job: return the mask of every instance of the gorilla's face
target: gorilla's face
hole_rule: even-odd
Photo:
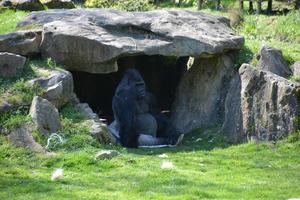
[[[145,97],[146,93],[145,83],[142,77],[138,71],[134,69],[130,69],[125,73],[129,75],[129,83],[130,87],[134,90],[138,99],[141,99]]]

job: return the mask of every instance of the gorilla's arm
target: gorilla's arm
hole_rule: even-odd
[[[123,147],[137,148],[138,144],[138,135],[135,130],[134,128],[135,114],[135,98],[130,90],[131,89],[121,89],[113,98],[112,106],[113,108],[114,116],[118,123],[119,123],[120,131],[119,129],[120,141]]]
[[[149,106],[149,113],[156,119],[158,127],[157,136],[158,137],[170,138],[174,137],[176,138],[180,134],[176,129],[174,126],[172,126],[169,120],[165,115],[160,112],[156,98],[152,93],[148,92],[147,92],[146,96],[146,100]]]

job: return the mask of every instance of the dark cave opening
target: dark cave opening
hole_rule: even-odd
[[[118,61],[118,70],[119,71],[107,74],[93,74],[85,72],[71,71],[74,79],[75,92],[80,100],[80,102],[88,103],[91,108],[102,118],[110,122],[113,120],[112,104],[112,100],[115,90],[119,83],[126,69],[135,68],[140,72],[145,81],[147,90],[157,97],[158,104],[161,110],[166,110],[170,111],[175,97],[176,89],[183,74],[186,72],[187,68],[188,57],[167,57],[158,55],[150,56],[142,55],[140,56],[133,56],[121,58]]]

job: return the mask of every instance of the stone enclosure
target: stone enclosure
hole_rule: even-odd
[[[224,134],[230,142],[235,143],[246,141],[250,139],[263,140],[277,140],[297,129],[298,102],[299,84],[286,79],[293,73],[282,57],[281,51],[270,47],[264,46],[258,56],[258,64],[256,68],[247,64],[242,65],[239,70],[234,67],[234,62],[237,54],[244,44],[244,38],[238,35],[231,29],[227,18],[199,12],[183,11],[158,11],[130,13],[106,9],[73,9],[69,10],[51,10],[31,13],[22,21],[18,24],[18,28],[36,27],[32,30],[0,35],[0,51],[13,53],[28,57],[35,56],[50,57],[70,72],[61,72],[60,76],[66,75],[68,79],[72,73],[73,80],[53,79],[57,82],[49,80],[36,80],[46,85],[51,84],[47,88],[48,94],[45,98],[58,108],[65,103],[75,98],[72,93],[73,89],[80,101],[88,104],[77,104],[89,115],[92,122],[91,131],[102,142],[110,142],[103,132],[107,131],[106,126],[99,118],[105,118],[106,122],[112,122],[111,100],[116,87],[126,69],[134,67],[140,71],[145,80],[147,89],[156,95],[161,109],[169,112],[173,124],[184,134],[198,128],[219,127],[219,134]]]

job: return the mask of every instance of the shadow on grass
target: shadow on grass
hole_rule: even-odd
[[[198,150],[206,151],[210,151],[216,148],[226,148],[230,146],[231,144],[227,142],[226,137],[218,132],[218,128],[211,128],[206,130],[202,129],[198,129],[193,131],[192,132],[185,135],[183,142],[180,146],[172,148],[154,148],[152,149],[148,148],[130,149],[126,150],[130,153],[138,154],[143,155],[154,155],[164,153],[174,153],[181,152],[200,151]]]

